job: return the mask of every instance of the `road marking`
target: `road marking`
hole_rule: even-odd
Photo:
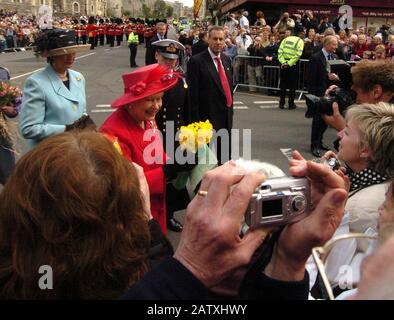
[[[44,67],[37,69],[33,71],[19,75],[11,78],[10,80],[14,80],[28,75],[32,74],[41,70],[45,69],[45,67]],[[97,53],[89,53],[91,54],[84,55],[76,58],[76,60],[89,56],[96,54]]]
[[[278,109],[280,108],[276,105],[272,106],[264,105],[263,106],[259,106],[260,109],[274,109],[278,108]],[[297,107],[301,109],[305,109],[307,107],[303,105],[297,105]],[[287,109],[286,107],[285,109]]]
[[[268,104],[277,103],[280,101],[278,100],[275,100],[271,101],[255,101],[252,103],[257,104]]]
[[[78,60],[83,58],[86,57],[93,55],[94,55],[97,53],[95,52],[88,54],[77,57],[75,60]]]
[[[43,68],[45,67],[41,68],[35,70],[31,72],[25,73],[11,78],[11,80],[13,80],[29,75],[36,72],[45,69]]]
[[[114,109],[94,109],[90,111],[93,113],[111,113],[115,111],[116,111],[115,107]]]
[[[247,106],[235,106],[232,108],[237,109],[249,109],[249,107]]]
[[[273,109],[277,108],[277,106],[259,106],[260,109]]]
[[[101,108],[108,108],[112,105],[108,104],[99,104],[97,105],[96,106],[96,107]]]
[[[236,104],[243,104],[243,102],[241,101],[235,101],[233,102],[234,106]]]

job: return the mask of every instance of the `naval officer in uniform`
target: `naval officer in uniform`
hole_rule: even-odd
[[[175,140],[176,133],[182,125],[186,125],[190,123],[190,109],[187,100],[187,84],[184,75],[180,66],[180,57],[184,56],[185,48],[182,44],[177,41],[168,39],[153,42],[152,45],[156,49],[155,58],[160,65],[165,65],[175,72],[179,73],[179,78],[175,87],[165,92],[162,101],[162,107],[156,116],[156,122],[163,135],[164,148],[171,158],[173,155],[168,144],[169,143],[176,148],[177,144]],[[190,200],[186,189],[180,190],[175,189],[170,182],[167,186],[166,198],[167,210],[167,228],[173,231],[178,232],[182,230],[182,224],[173,217],[173,212],[180,210],[185,209]]]

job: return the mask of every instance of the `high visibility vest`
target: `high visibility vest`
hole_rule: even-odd
[[[296,64],[300,58],[302,54],[304,46],[304,41],[300,38],[296,36],[290,36],[282,40],[282,41],[278,50],[278,59],[281,64],[283,64],[287,63],[290,67]]]
[[[138,44],[139,42],[139,40],[138,35],[134,34],[134,32],[131,32],[129,35],[128,39],[128,43],[129,45],[132,44]]]

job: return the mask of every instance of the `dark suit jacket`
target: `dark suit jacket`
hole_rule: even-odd
[[[156,33],[147,43],[146,48],[145,59],[145,63],[146,65],[158,63],[157,62],[155,58],[155,54],[156,50],[155,46],[152,45],[152,43],[159,40],[159,39]]]
[[[192,117],[192,121],[204,121],[208,119],[212,123],[213,127],[216,131],[223,128],[231,130],[233,122],[233,106],[229,107],[226,106],[226,98],[220,81],[219,74],[209,53],[208,48],[202,52],[192,57],[189,62],[187,72],[187,76],[189,88],[189,99],[191,107]],[[221,60],[226,73],[231,92],[233,91],[232,80],[231,59],[222,52]]]
[[[326,70],[326,59],[324,55],[322,50],[319,51],[311,56],[309,64],[308,81],[307,85],[308,87],[308,92],[314,95],[319,96],[323,96],[326,90],[332,83],[328,78],[328,74]],[[337,59],[335,55],[333,56]]]
[[[202,52],[208,48],[208,44],[204,41],[202,40],[200,40],[192,46],[192,56],[196,55]]]

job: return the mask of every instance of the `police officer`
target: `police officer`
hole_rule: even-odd
[[[290,35],[282,40],[278,50],[278,58],[280,65],[280,90],[281,88],[280,97],[279,108],[284,110],[286,93],[286,89],[289,89],[289,94],[288,105],[290,110],[296,108],[296,105],[294,104],[296,85],[297,87],[298,77],[299,65],[298,63],[303,51],[304,45],[303,39],[298,36],[292,36]],[[297,32],[301,32],[301,30],[297,30]]]
[[[187,85],[184,77],[181,77],[175,87],[165,92],[162,101],[162,107],[156,116],[156,124],[163,134],[164,147],[170,158],[175,158],[166,142],[170,142],[174,146],[175,139],[175,135],[182,125],[187,125],[190,121],[191,114],[187,101]],[[181,70],[179,66],[179,58],[186,48],[176,40],[166,39],[153,42],[152,46],[156,49],[155,58],[160,65],[166,65],[177,73]],[[173,231],[178,232],[182,230],[182,224],[173,217],[174,211],[185,209],[190,200],[186,189],[176,190],[170,182],[167,186],[166,196],[167,210],[167,228]],[[171,145],[171,149],[175,150]]]
[[[135,60],[137,52],[137,50],[139,42],[139,38],[137,34],[132,31],[131,31],[128,36],[128,44],[130,51],[130,66],[131,68],[135,68],[138,67]]]

